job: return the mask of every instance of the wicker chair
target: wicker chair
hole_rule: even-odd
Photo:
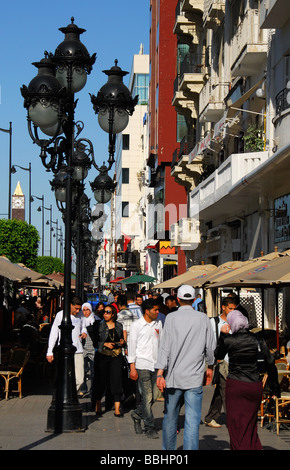
[[[22,376],[24,368],[28,361],[30,356],[29,350],[20,347],[16,347],[11,350],[11,354],[9,362],[7,366],[1,367],[0,376],[4,379],[5,383],[4,391],[6,400],[8,399],[10,382],[14,379],[17,381],[17,390],[12,390],[18,392],[21,399],[22,397]]]
[[[284,424],[286,426],[290,424],[290,397],[289,370],[289,366],[287,363],[279,362],[275,364],[278,370],[279,379],[281,391],[281,397],[276,399],[276,413],[275,418],[277,435],[279,435],[280,426]]]

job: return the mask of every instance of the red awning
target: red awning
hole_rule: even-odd
[[[154,243],[149,244],[145,246],[146,251],[148,249],[158,249],[158,246],[159,240]]]
[[[121,281],[125,278],[123,277],[118,277],[115,279],[108,282],[113,283],[123,282]]]

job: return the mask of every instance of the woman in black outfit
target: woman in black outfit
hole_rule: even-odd
[[[122,368],[123,364],[122,351],[122,347],[126,347],[123,335],[123,328],[122,324],[116,321],[117,315],[117,311],[113,305],[108,305],[104,308],[103,319],[96,328],[92,325],[91,330],[87,329],[89,333],[93,338],[94,345],[97,349],[95,356],[95,369],[92,396],[92,403],[95,409],[97,415],[102,415],[101,400],[108,386],[114,399],[115,413],[116,418],[124,416],[120,410],[121,397],[123,393],[122,380]]]
[[[279,386],[277,372],[274,358],[270,352],[264,340],[248,330],[248,320],[241,312],[234,310],[227,315],[227,321],[230,326],[232,334],[226,334],[221,328],[221,335],[215,353],[216,360],[222,360],[228,353],[229,361],[229,370],[226,382],[226,401],[227,423],[230,439],[231,450],[262,450],[262,446],[257,431],[257,419],[263,391],[262,378],[258,364],[259,352],[259,345],[268,375],[268,381],[272,396],[280,396]]]

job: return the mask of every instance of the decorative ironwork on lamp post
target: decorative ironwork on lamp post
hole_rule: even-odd
[[[28,129],[30,137],[41,148],[40,157],[45,168],[55,174],[51,184],[65,223],[64,294],[63,318],[60,328],[60,343],[58,349],[58,360],[56,389],[48,412],[47,431],[54,432],[83,431],[81,406],[78,401],[75,383],[74,360],[75,349],[72,343],[72,324],[70,316],[71,288],[71,258],[72,224],[83,180],[92,164],[99,171],[102,178],[100,190],[105,194],[110,188],[110,178],[108,174],[114,161],[115,134],[122,131],[128,123],[128,117],[133,111],[138,98],[132,99],[128,90],[122,82],[123,77],[128,72],[123,72],[117,65],[105,73],[109,76],[108,83],[101,89],[96,98],[91,95],[95,112],[99,114],[100,126],[109,133],[109,165],[99,168],[94,159],[93,147],[89,139],[77,139],[84,126],[79,121],[75,122],[75,109],[77,103],[74,98],[75,93],[83,88],[95,62],[95,53],[91,57],[80,39],[80,35],[86,31],[75,25],[73,17],[69,26],[59,29],[66,36],[56,49],[54,54],[45,52],[45,57],[39,62],[32,63],[38,68],[38,75],[33,78],[28,86],[23,85],[21,92],[24,99],[24,106],[28,112]],[[96,243],[89,253],[95,256]],[[108,184],[103,188],[104,179]],[[89,143],[88,152],[86,147]]]

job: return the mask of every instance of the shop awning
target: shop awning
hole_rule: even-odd
[[[282,253],[274,252],[267,255],[246,262],[244,267],[232,273],[228,276],[225,276],[221,279],[208,285],[209,288],[233,286],[246,287],[270,284],[276,284],[280,282],[290,282],[290,274],[286,274],[288,268],[290,273],[290,258],[287,252]],[[276,270],[273,269],[275,266]]]
[[[108,282],[111,283],[121,283],[122,281],[123,279],[124,281],[124,277],[120,277],[122,276],[118,277]]]
[[[236,113],[240,110],[241,106],[253,95],[262,84],[264,82],[265,78],[263,77],[253,86],[241,96],[236,101],[232,102],[231,98],[230,98],[226,100],[226,104],[228,108],[227,113],[227,119],[234,117]]]
[[[214,265],[209,264],[207,265],[195,265],[190,267],[186,272],[171,279],[154,286],[154,288],[178,288],[180,285],[185,284],[189,284],[189,281],[193,278],[197,276],[205,276],[218,268]]]
[[[224,276],[227,274],[232,274],[236,270],[244,266],[244,262],[240,261],[230,261],[223,264],[218,267],[213,271],[201,276],[199,275],[196,276],[189,281],[188,284],[194,287],[203,287],[217,279],[218,279],[222,276]]]
[[[40,273],[38,273],[25,267],[24,265],[12,263],[8,258],[2,256],[0,259],[0,276],[4,277],[14,282],[33,281],[34,283],[38,281],[49,281],[47,277]]]

